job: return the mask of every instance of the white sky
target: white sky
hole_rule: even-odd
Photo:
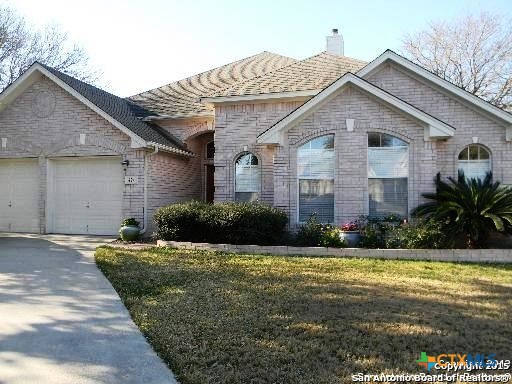
[[[362,0],[352,1],[330,0],[259,0],[255,1],[233,0],[184,0],[180,1],[162,0],[38,0],[4,0],[3,2],[18,10],[29,22],[38,26],[50,23],[57,24],[88,52],[93,65],[103,73],[99,85],[120,96],[132,95],[265,50],[297,58],[309,57],[325,49],[325,38],[332,28],[339,28],[345,39],[345,55],[369,61],[388,48],[399,49],[402,35],[426,27],[429,21],[448,19],[464,12],[478,12],[482,10],[498,13],[510,18],[512,14],[512,0],[420,0]]]

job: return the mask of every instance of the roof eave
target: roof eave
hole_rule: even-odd
[[[169,120],[195,119],[214,118],[214,111],[210,112],[187,113],[167,115],[160,115],[148,116],[140,120],[146,122],[152,121]]]
[[[268,144],[282,144],[283,136],[281,132],[302,120],[307,112],[311,110],[328,98],[338,90],[348,84],[352,84],[357,87],[371,94],[379,99],[411,116],[421,123],[425,130],[425,140],[432,140],[450,138],[454,135],[455,129],[449,125],[431,116],[398,98],[373,85],[351,73],[347,73],[339,79],[330,85],[315,97],[298,108],[266,131],[260,134],[257,138],[257,143]]]
[[[512,114],[505,111],[466,91],[405,58],[390,50],[389,49],[356,73],[360,77],[365,78],[376,72],[382,64],[388,61],[394,62],[419,76],[428,80],[445,90],[459,97],[465,101],[480,108],[482,110],[508,124],[512,124]]]
[[[162,150],[162,151],[187,157],[197,157],[194,153],[184,150],[167,146],[158,143],[152,142],[147,142],[146,145],[147,148],[153,148],[158,151]]]
[[[320,89],[315,89],[313,90],[309,90],[285,92],[264,93],[260,94],[240,95],[208,97],[199,99],[203,102],[211,105],[224,104],[234,104],[256,102],[281,101],[302,101],[307,100],[316,95],[322,90]]]
[[[104,111],[56,76],[37,62],[36,62],[26,71],[7,88],[0,94],[0,110],[3,108],[21,94],[25,89],[38,79],[38,74],[46,76],[60,87],[87,106],[124,133],[131,138],[131,147],[136,148],[146,146],[147,144],[146,140],[141,137]]]

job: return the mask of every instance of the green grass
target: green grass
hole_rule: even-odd
[[[306,258],[240,255],[193,251],[154,249],[140,251],[106,248],[99,248],[96,253],[97,264],[115,287],[135,321],[157,352],[169,364],[181,383],[326,383],[349,382],[352,373],[424,372],[415,362],[422,350],[431,354],[450,353],[496,353],[498,359],[510,359],[512,355],[512,266],[362,259]]]

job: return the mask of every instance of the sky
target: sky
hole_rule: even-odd
[[[359,0],[355,1],[329,0],[252,0],[218,0],[214,1],[196,0],[44,0],[5,0],[0,2],[14,8],[30,23],[37,27],[55,23],[86,50],[94,67],[102,73],[98,85],[120,96],[129,96],[266,50],[300,59],[325,51],[325,36],[330,34],[332,28],[338,28],[345,40],[345,55],[369,61],[387,49],[399,50],[403,36],[426,28],[431,21],[448,21],[462,14],[486,11],[512,18],[512,0],[408,0]]]

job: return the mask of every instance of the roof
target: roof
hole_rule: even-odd
[[[450,125],[404,101],[399,98],[352,73],[346,73],[311,99],[280,120],[265,131],[258,135],[257,139],[259,143],[278,143],[281,138],[280,132],[289,128],[305,117],[311,111],[317,106],[325,101],[330,99],[330,96],[345,86],[350,84],[367,93],[372,95],[378,99],[420,121],[425,127],[425,135],[433,139],[440,138],[446,138],[454,135],[455,128]]]
[[[204,114],[213,114],[212,107],[201,103],[199,99],[232,86],[237,83],[260,76],[271,71],[284,67],[296,62],[295,59],[265,51],[259,54],[242,59],[184,79],[129,97],[129,100],[136,103],[145,109],[151,111],[153,115],[164,117],[197,116]]]
[[[217,97],[223,97],[267,94],[289,92],[296,92],[312,90],[320,91],[344,74],[348,72],[357,72],[367,64],[366,62],[348,57],[330,54],[325,52],[316,55],[293,63],[287,66],[234,85],[219,92],[210,95],[210,99]]]
[[[186,153],[191,153],[185,149],[181,142],[156,125],[141,121],[141,118],[152,114],[142,107],[131,102],[91,85],[77,79],[46,65],[37,62],[33,65],[39,65],[55,76],[82,96],[114,119],[136,135],[148,143],[155,143],[167,147],[177,149]]]

